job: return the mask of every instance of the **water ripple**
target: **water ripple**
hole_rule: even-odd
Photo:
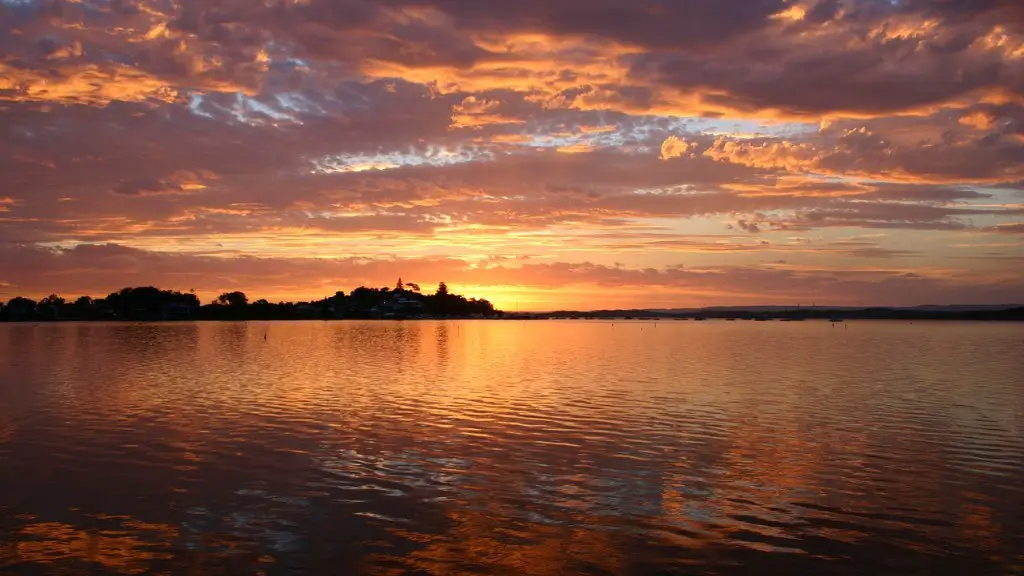
[[[553,322],[408,322],[0,325],[0,429],[0,573],[441,574],[1022,573],[1024,559],[1024,332],[1019,325],[857,322],[840,331],[825,323],[660,323],[655,331],[639,323]]]

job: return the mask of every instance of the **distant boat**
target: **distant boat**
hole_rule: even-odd
[[[756,317],[754,320],[758,322],[765,322],[770,320],[768,318],[760,317]]]
[[[731,321],[729,322],[736,321],[736,318],[726,318],[726,321]]]
[[[830,320],[829,321],[833,323],[840,323],[844,321],[843,319],[837,318],[830,318]]]
[[[708,318],[704,316],[695,316],[694,319],[696,321],[706,321]]]

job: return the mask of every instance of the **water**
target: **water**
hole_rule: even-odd
[[[1024,574],[1024,326],[1018,324],[854,322],[834,326],[826,322],[468,322],[366,322],[0,325],[0,573],[9,574],[702,574],[814,573],[819,574]]]

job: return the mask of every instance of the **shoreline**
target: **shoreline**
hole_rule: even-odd
[[[388,318],[242,318],[235,319],[215,318],[167,319],[80,319],[74,318],[41,320],[10,320],[0,321],[0,325],[79,324],[160,324],[266,322],[390,322],[455,321],[585,321],[647,323],[701,322],[712,321],[716,323],[732,321],[749,322],[774,322],[783,323],[804,321],[779,317],[773,318],[750,318],[712,317],[699,319],[692,317],[637,317],[615,316],[549,316],[545,315],[529,316],[522,315],[484,318],[464,317]],[[870,317],[810,318],[806,321],[820,324],[824,323],[863,322],[867,321],[932,322],[984,322],[988,323],[1017,322],[1024,322],[1024,317],[1013,316],[1003,317],[966,317],[959,315],[949,316],[907,317]]]

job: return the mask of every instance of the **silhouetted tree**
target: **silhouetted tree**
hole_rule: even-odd
[[[346,299],[345,304],[345,309],[347,314],[353,317],[364,317],[369,310],[381,303],[382,297],[380,290],[374,288],[362,287],[358,287],[352,291]]]
[[[396,284],[395,291],[402,291],[405,289],[405,285],[404,285],[401,277],[399,277],[397,282]]]
[[[59,307],[59,314],[61,318],[78,319],[89,319],[93,317],[96,311],[95,301],[90,296],[81,296],[71,303],[67,303],[63,306]]]
[[[198,308],[199,304],[198,298],[193,294],[184,294],[180,292],[161,290],[151,286],[125,288],[109,295],[106,299],[117,318],[137,320],[151,320],[163,318],[165,309],[172,305],[183,305],[193,308]]]
[[[470,298],[451,293],[445,283],[440,284],[435,294],[421,294],[419,285],[398,280],[399,289],[358,287],[348,295],[341,291],[317,301],[297,304],[286,302],[272,303],[262,298],[249,305],[247,295],[238,291],[221,294],[213,303],[201,307],[195,294],[164,290],[152,286],[128,287],[95,300],[85,295],[69,304],[54,293],[39,304],[26,298],[14,298],[0,312],[0,320],[42,320],[63,318],[82,319],[168,320],[194,318],[215,320],[329,318],[413,317],[428,314],[447,316],[495,315],[494,307],[486,300]]]
[[[36,306],[36,315],[39,319],[46,320],[55,320],[59,318],[66,299],[54,294],[50,294],[42,299]]]
[[[52,293],[44,298],[38,303],[38,306],[53,306],[58,308],[65,304],[65,299],[57,294]]]
[[[234,307],[245,307],[248,303],[248,297],[243,292],[237,291],[230,292],[221,294],[214,302],[220,305],[224,305]]]
[[[3,316],[5,320],[15,321],[22,320],[30,320],[34,318],[36,310],[36,302],[30,299],[22,297],[15,297],[9,300],[3,311]]]

